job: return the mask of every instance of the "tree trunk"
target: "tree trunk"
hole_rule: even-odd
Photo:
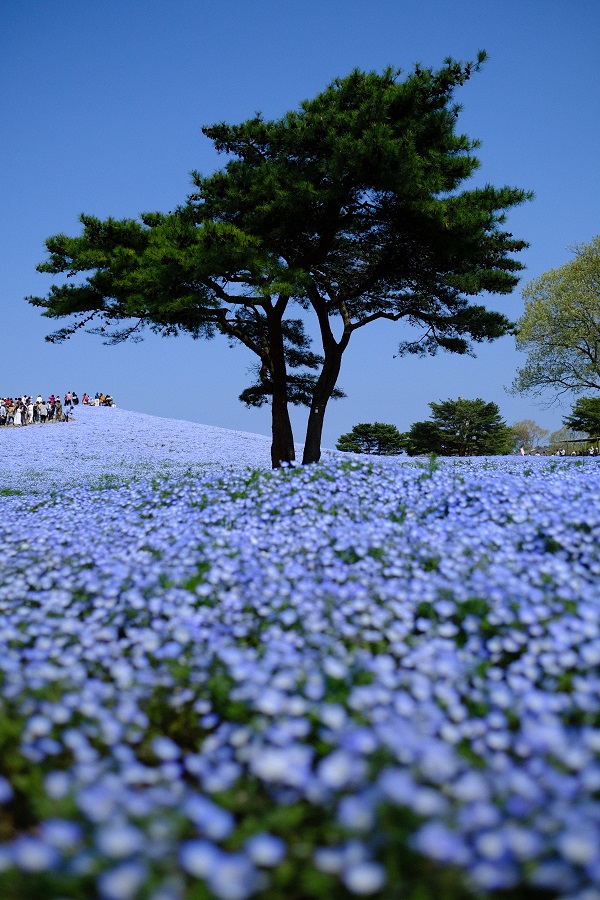
[[[332,347],[326,355],[323,368],[315,386],[307,427],[302,464],[307,464],[320,461],[322,432],[326,407],[337,382],[341,364],[342,353],[339,346],[335,345],[335,351]]]
[[[271,451],[272,469],[280,468],[282,463],[295,461],[295,455],[293,433],[289,413],[287,397],[287,372],[281,324],[281,318],[274,311],[268,314],[269,332],[270,366],[273,388],[271,409],[272,415],[272,438]]]
[[[272,438],[271,451],[272,469],[281,468],[282,462],[292,462],[295,458],[294,442],[293,435],[286,398],[276,398],[276,393],[274,388],[272,404]]]

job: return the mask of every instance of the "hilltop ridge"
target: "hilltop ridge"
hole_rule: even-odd
[[[123,475],[151,473],[158,471],[214,466],[236,468],[270,468],[270,438],[259,434],[232,430],[181,420],[165,418],[119,408],[90,407],[78,405],[73,422],[0,429],[0,471],[6,484],[6,479],[49,480],[54,483],[66,484],[103,474]]]

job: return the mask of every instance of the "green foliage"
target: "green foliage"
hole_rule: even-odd
[[[432,451],[429,458],[428,465],[428,470],[431,478],[435,472],[441,467],[437,459],[437,452]]]
[[[487,403],[481,399],[470,400],[460,399],[428,404],[432,411],[432,420],[414,423],[406,436],[406,447],[409,455],[426,454],[439,454],[449,456],[493,455],[505,454],[511,452],[513,441],[511,431],[502,419],[497,405],[493,402]]]
[[[349,433],[341,435],[336,444],[336,448],[341,451],[379,455],[395,455],[403,451],[403,436],[394,425],[387,424],[379,422],[356,424]]]
[[[436,423],[429,421],[414,422],[406,436],[406,450],[409,455],[429,454],[438,455],[443,452],[443,444],[442,437]]]
[[[100,491],[107,490],[118,489],[123,485],[124,481],[120,476],[112,473],[105,473],[100,476],[96,483],[92,485],[92,489]]]
[[[590,438],[597,438],[600,434],[600,397],[590,398],[579,398],[574,405],[571,414],[563,419],[564,426],[571,430],[585,433]]]
[[[49,318],[68,321],[47,339],[62,342],[81,328],[90,328],[111,343],[139,339],[144,328],[166,336],[184,333],[207,340],[220,332],[233,344],[241,343],[256,356],[255,382],[240,395],[247,405],[272,404],[273,462],[295,458],[288,403],[310,405],[304,462],[318,460],[324,412],[329,400],[341,394],[336,386],[342,355],[355,331],[379,319],[412,325],[416,335],[400,344],[399,353],[469,352],[473,343],[494,340],[512,328],[506,316],[469,301],[483,292],[510,294],[522,265],[512,255],[528,245],[503,229],[506,212],[532,195],[512,187],[460,189],[478,167],[477,141],[455,131],[459,109],[453,97],[485,60],[482,52],[472,64],[449,60],[438,70],[417,67],[407,75],[388,67],[381,74],[356,70],[279,119],[268,121],[258,115],[238,125],[216,124],[202,131],[228,159],[225,167],[208,176],[193,172],[194,193],[171,214],[145,213],[137,220],[81,216],[83,231],[79,238],[58,234],[45,241],[50,257],[37,268],[62,279],[46,296],[27,298]],[[289,315],[293,304],[318,322],[322,352],[313,353],[302,319]]]
[[[575,258],[567,264],[549,271],[527,284],[523,291],[526,311],[517,324],[516,341],[518,349],[528,354],[527,363],[519,370],[511,391],[520,394],[540,394],[549,387],[561,393],[600,390],[600,236],[574,248]]]

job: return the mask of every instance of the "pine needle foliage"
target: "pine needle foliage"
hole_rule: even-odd
[[[486,60],[483,52],[466,65],[448,58],[439,70],[417,66],[408,75],[390,67],[380,73],[355,70],[275,121],[257,115],[239,124],[218,123],[202,130],[226,159],[224,167],[209,175],[193,172],[193,193],[171,213],[145,213],[137,219],[114,220],[81,215],[82,234],[76,238],[60,234],[47,239],[48,259],[37,268],[60,277],[47,296],[27,298],[49,318],[68,321],[47,339],[61,342],[82,328],[95,330],[110,343],[139,338],[145,327],[166,337],[185,333],[202,340],[220,334],[244,346],[257,358],[254,383],[240,395],[244,403],[272,405],[272,465],[295,458],[288,403],[310,406],[303,462],[318,461],[324,417],[329,400],[340,393],[337,384],[343,354],[355,332],[375,321],[404,322],[414,336],[401,340],[397,354],[469,353],[478,342],[494,340],[512,329],[509,319],[470,301],[483,292],[510,294],[523,265],[513,256],[528,245],[504,229],[506,212],[532,195],[514,187],[462,188],[479,166],[476,141],[455,130],[460,109],[454,96]],[[310,332],[317,334],[318,352],[311,350]]]

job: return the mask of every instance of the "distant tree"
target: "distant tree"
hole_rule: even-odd
[[[549,433],[549,431],[536,424],[532,419],[526,419],[514,423],[510,428],[513,438],[513,450],[517,450],[521,447],[528,451],[536,448],[540,446]]]
[[[408,455],[431,454],[429,453],[442,454],[446,453],[449,454],[453,451],[448,449],[448,443],[441,431],[439,426],[436,422],[424,420],[416,422],[412,425],[409,432],[404,435],[405,440],[404,445]]]
[[[592,398],[579,398],[574,405],[571,414],[563,418],[563,422],[564,426],[572,431],[581,432],[592,438],[596,438],[600,436],[600,397]]]
[[[390,67],[381,74],[355,71],[278,120],[268,121],[258,115],[238,125],[217,124],[202,130],[229,159],[225,167],[208,176],[193,173],[194,193],[173,214],[152,213],[120,221],[82,216],[83,235],[73,238],[60,234],[46,240],[50,258],[37,268],[65,279],[44,296],[28,298],[47,317],[69,321],[48,339],[59,342],[95,321],[96,331],[114,342],[138,337],[144,326],[164,336],[187,333],[196,339],[222,334],[233,344],[242,343],[256,358],[256,381],[241,394],[247,404],[270,403],[272,416],[272,465],[295,459],[289,402],[309,405],[303,463],[318,461],[325,410],[335,391],[343,355],[354,333],[380,319],[416,327],[415,338],[401,342],[398,353],[470,352],[473,343],[494,340],[513,328],[506,317],[470,301],[483,293],[508,294],[515,288],[522,265],[513,255],[528,245],[503,228],[507,211],[532,195],[511,187],[462,189],[478,167],[477,142],[455,131],[459,109],[453,97],[485,60],[482,52],[474,63],[447,61],[438,71],[418,66],[406,76]],[[310,317],[321,342],[314,354],[302,320]],[[294,305],[301,310],[299,318],[289,315]]]
[[[405,442],[407,451],[410,455],[434,452],[438,454],[463,456],[480,455],[497,455],[511,452],[513,444],[513,437],[510,429],[502,419],[497,405],[493,402],[487,403],[483,399],[468,400],[460,399],[428,404],[433,412],[431,421],[416,422],[412,425]]]
[[[517,348],[528,354],[527,362],[518,372],[510,392],[518,394],[540,394],[547,388],[555,389],[560,394],[567,392],[580,393],[587,390],[600,390],[600,236],[574,248],[575,258],[563,266],[551,270],[527,284],[523,290],[525,301],[525,314],[517,321],[516,340]]]
[[[355,425],[349,433],[341,435],[336,444],[336,448],[341,451],[380,455],[394,455],[403,451],[403,436],[394,425],[376,422],[372,424],[366,423]]]
[[[565,450],[568,455],[572,449],[580,450],[583,447],[586,437],[583,433],[574,431],[564,426],[549,435],[548,444],[548,448],[551,453],[555,453],[559,450]]]

